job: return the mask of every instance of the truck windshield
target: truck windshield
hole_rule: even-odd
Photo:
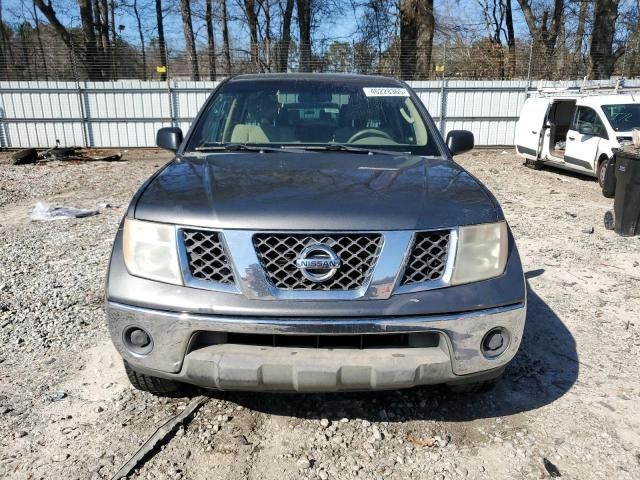
[[[416,105],[405,88],[385,83],[380,85],[356,83],[352,80],[341,82],[332,82],[325,80],[236,80],[223,85],[210,102],[195,128],[187,150],[204,150],[231,144],[258,145],[273,147],[299,146],[330,146],[341,145],[411,153],[416,155],[437,156],[441,155],[431,130],[420,114]]]
[[[603,105],[602,108],[612,127],[616,131],[629,131],[635,128],[640,128],[640,104],[615,104],[613,105]]]

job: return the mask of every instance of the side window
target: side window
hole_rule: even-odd
[[[581,106],[577,108],[572,127],[572,129],[579,132],[582,127],[591,127],[593,131],[593,135],[604,138],[608,138],[604,124],[596,112],[596,111],[588,107]]]
[[[201,127],[202,135],[202,141],[206,143],[218,143],[223,141],[223,135],[226,124],[228,122],[230,109],[233,102],[233,97],[223,94],[219,94],[214,100],[206,117],[204,122]]]

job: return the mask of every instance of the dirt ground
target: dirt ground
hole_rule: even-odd
[[[564,479],[640,479],[640,237],[622,238],[603,228],[602,217],[613,201],[603,198],[595,180],[552,169],[527,170],[510,150],[476,150],[458,160],[489,187],[500,201],[518,242],[529,285],[528,321],[522,346],[501,383],[493,392],[468,396],[455,395],[442,388],[420,388],[393,392],[319,395],[212,394],[193,419],[132,474],[131,478],[237,479],[352,478],[498,479],[549,478],[559,472]],[[159,398],[132,389],[109,339],[103,315],[103,282],[112,240],[132,192],[169,156],[157,151],[129,151],[126,162],[11,166],[3,155],[0,164],[0,477],[15,479],[58,478],[109,478],[166,419],[185,408],[190,398]],[[95,217],[47,222],[29,221],[36,201],[101,210]]]

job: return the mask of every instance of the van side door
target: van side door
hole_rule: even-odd
[[[578,106],[576,110],[572,124],[568,132],[567,137],[566,150],[564,160],[566,165],[575,168],[586,170],[590,172],[595,172],[595,166],[599,143],[603,139],[608,139],[606,128],[602,120],[598,114],[593,108],[586,106]]]
[[[521,110],[519,119],[516,125],[515,140],[516,149],[517,153],[523,157],[534,160],[538,159],[541,152],[541,140],[551,103],[551,99],[547,98],[528,98],[523,105]]]

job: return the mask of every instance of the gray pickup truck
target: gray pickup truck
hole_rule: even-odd
[[[175,158],[150,177],[136,193],[117,232],[110,261],[106,289],[106,314],[111,335],[134,387],[160,394],[175,394],[189,385],[222,390],[317,391],[389,389],[444,383],[459,391],[478,391],[494,384],[520,346],[526,315],[526,291],[520,258],[512,235],[495,197],[475,178],[452,160],[453,155],[473,148],[473,135],[465,131],[451,131],[445,143],[419,98],[404,82],[388,78],[356,75],[276,74],[235,76],[224,81],[212,93],[185,136],[175,127],[159,129],[156,144],[175,153]]]

